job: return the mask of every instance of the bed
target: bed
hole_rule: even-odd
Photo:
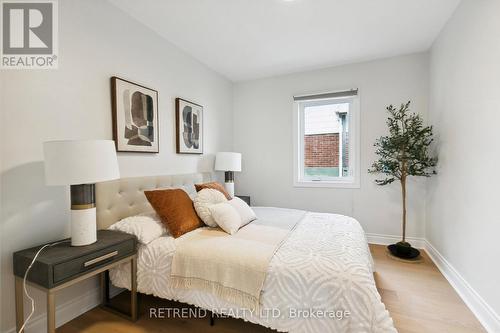
[[[259,310],[245,309],[223,300],[208,292],[190,289],[174,288],[170,280],[170,271],[178,240],[166,235],[138,248],[137,288],[139,292],[189,304],[217,313],[238,318],[283,332],[396,332],[391,318],[378,293],[373,276],[374,266],[363,229],[355,219],[343,215],[308,212],[274,207],[253,207],[258,219],[271,219],[300,213],[302,217],[290,235],[277,250],[270,262],[261,293]],[[211,181],[212,176],[209,172],[195,174],[130,178],[98,184],[96,188],[98,228],[103,229],[126,217],[153,211],[142,192],[147,189],[180,187],[193,195],[195,183]],[[111,282],[118,287],[130,289],[129,266],[123,265],[110,272]],[[191,232],[201,232],[202,228]]]

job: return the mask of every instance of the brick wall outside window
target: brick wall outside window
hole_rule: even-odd
[[[339,167],[339,134],[337,133],[325,134],[304,135],[304,157],[305,167]]]

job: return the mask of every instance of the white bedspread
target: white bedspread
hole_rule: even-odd
[[[174,289],[170,282],[170,269],[176,241],[171,236],[164,236],[146,245],[139,246],[138,273],[137,281],[139,292],[195,305],[205,309],[239,318],[281,331],[294,333],[303,332],[351,332],[355,333],[372,332],[396,332],[389,314],[384,305],[376,288],[373,276],[373,263],[363,230],[355,219],[341,215],[317,213],[308,213],[278,250],[271,261],[261,296],[261,307],[259,312],[241,311],[237,306],[221,300],[209,293],[194,290]],[[124,265],[111,271],[110,276],[113,284],[118,287],[129,288],[130,284],[129,265]],[[287,209],[254,207],[257,216],[263,218],[271,218],[287,212]]]

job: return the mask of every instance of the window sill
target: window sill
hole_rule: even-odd
[[[301,180],[299,181],[294,181],[294,187],[299,187],[322,188],[345,188],[356,189],[360,188],[360,186],[359,182],[353,181],[344,181],[346,182],[340,181],[309,181]]]

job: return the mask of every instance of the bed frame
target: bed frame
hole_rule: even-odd
[[[185,189],[190,193],[195,192],[194,184],[202,183],[211,181],[214,177],[212,173],[193,173],[191,174],[167,175],[125,178],[96,184],[97,229],[104,229],[124,218],[142,213],[153,211],[153,208],[147,200],[143,192],[145,190],[162,189],[176,187],[181,187]]]

